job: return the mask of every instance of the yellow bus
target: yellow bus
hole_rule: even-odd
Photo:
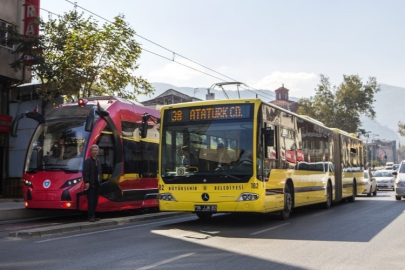
[[[244,212],[259,213],[279,212],[282,219],[288,219],[293,208],[313,204],[321,204],[326,208],[343,199],[354,202],[356,195],[364,191],[363,174],[363,144],[355,135],[336,129],[329,128],[312,118],[299,115],[259,99],[237,99],[194,102],[164,106],[161,111],[161,121],[158,186],[160,211],[184,211],[196,213],[199,218],[204,219],[209,218],[216,213]]]

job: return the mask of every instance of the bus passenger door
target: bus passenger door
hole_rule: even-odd
[[[263,165],[263,172],[265,187],[265,197],[264,206],[266,210],[269,210],[276,207],[276,201],[279,196],[283,196],[282,191],[282,187],[279,185],[280,179],[279,171],[277,170],[279,161],[278,140],[278,127],[274,125],[269,123],[265,123],[263,138],[261,143],[262,143],[264,151],[263,158],[264,156]]]

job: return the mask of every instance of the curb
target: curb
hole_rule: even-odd
[[[45,227],[36,228],[32,229],[13,232],[9,233],[9,237],[18,238],[24,238],[43,237],[53,235],[57,235],[77,231],[106,227],[128,224],[143,221],[157,219],[185,215],[190,215],[190,212],[160,212],[162,213],[145,214],[141,216],[124,217],[118,218],[107,219],[96,222],[83,222],[67,224]]]

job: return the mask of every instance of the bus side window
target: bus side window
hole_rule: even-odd
[[[125,174],[132,174],[139,173],[139,155],[140,150],[139,149],[139,144],[141,143],[126,139],[123,139],[124,157],[124,170]]]
[[[105,174],[112,174],[113,170],[114,162],[114,153],[113,136],[112,134],[102,133],[100,136],[98,142],[97,140],[97,144],[99,147],[99,158],[101,163],[102,169],[102,173]]]
[[[141,141],[142,155],[141,163],[140,167],[141,169],[141,173],[143,177],[156,177],[157,175],[158,163],[158,144],[156,143],[147,142]]]

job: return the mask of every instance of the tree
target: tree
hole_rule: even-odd
[[[400,121],[398,123],[398,132],[401,136],[405,136],[405,123],[404,123]]]
[[[343,75],[343,82],[338,86],[331,86],[328,77],[321,74],[320,82],[316,89],[315,96],[308,98],[303,98],[299,100],[300,106],[297,113],[307,115],[319,121],[323,122],[327,127],[338,128],[347,132],[366,135],[366,131],[360,128],[361,124],[360,115],[363,114],[372,119],[376,116],[373,106],[374,96],[380,89],[375,77],[370,77],[366,83],[363,83],[361,78],[357,75]]]
[[[61,93],[70,99],[100,95],[116,95],[124,98],[136,100],[138,94],[144,95],[155,91],[144,78],[135,76],[135,72],[138,68],[137,61],[141,53],[141,47],[135,40],[135,32],[124,20],[124,15],[116,16],[112,23],[106,23],[101,26],[92,18],[84,18],[83,13],[79,14],[75,9],[55,19],[49,18],[47,22],[40,20],[40,35],[36,37],[26,38],[20,34],[15,28],[10,28],[7,42],[18,45],[14,53],[22,56],[16,61],[11,63],[11,67],[22,68],[27,57],[32,57],[32,71],[34,75],[42,84],[42,89],[39,95],[44,99],[50,99]],[[130,90],[126,89],[129,84],[133,88]]]

